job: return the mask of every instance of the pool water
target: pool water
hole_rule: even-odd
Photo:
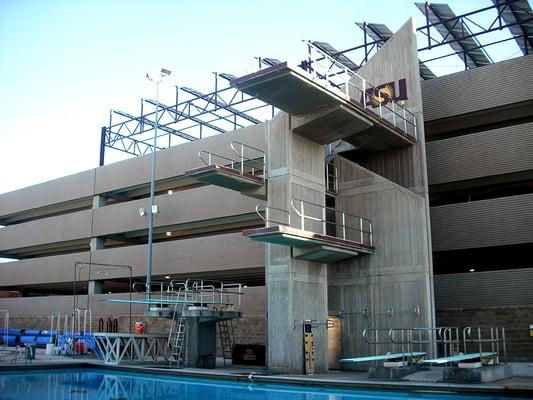
[[[383,399],[430,399],[439,400],[463,398],[465,400],[489,399],[494,400],[499,397],[463,396],[455,394],[439,394],[404,392],[395,392],[372,390],[350,390],[267,384],[252,384],[193,378],[172,377],[163,375],[139,374],[93,370],[45,370],[41,371],[23,371],[0,373],[0,400],[99,400],[103,399],[108,400],[168,400],[228,400],[232,399],[247,400],[314,400]]]

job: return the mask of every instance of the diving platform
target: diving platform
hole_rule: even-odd
[[[293,258],[319,262],[332,262],[354,257],[362,253],[370,254],[374,252],[374,247],[353,241],[340,239],[336,237],[314,232],[297,229],[281,225],[268,227],[243,230],[242,235],[256,241],[293,247]]]
[[[291,216],[288,211],[270,207],[260,210],[260,204],[256,208],[256,212],[265,221],[266,227],[243,230],[242,235],[256,241],[292,247],[292,258],[323,263],[338,261],[358,256],[362,254],[372,254],[376,250],[373,245],[371,221],[331,208],[297,199],[293,199],[290,203],[292,210],[298,218],[294,219],[299,226],[291,226]]]
[[[199,156],[205,165],[185,172],[186,176],[204,184],[213,185],[240,192],[241,193],[262,200],[266,200],[267,193],[266,188],[266,183],[265,156],[263,151],[254,147],[243,144],[239,142],[233,141],[231,145],[232,156],[223,155],[200,149]]]
[[[213,164],[186,171],[185,175],[205,184],[213,185],[240,192],[260,200],[266,199],[266,187],[265,180],[261,177],[256,176],[248,173],[243,173],[233,168],[217,164]]]
[[[230,82],[231,86],[291,114],[291,126],[293,131],[317,143],[326,144],[342,139],[366,151],[378,151],[413,145],[416,141],[416,117],[403,106],[350,70],[326,54],[315,48],[318,53],[317,57],[298,66],[292,66],[284,62],[235,79]],[[324,71],[319,68],[321,63],[328,63]],[[338,69],[333,73],[331,65]]]

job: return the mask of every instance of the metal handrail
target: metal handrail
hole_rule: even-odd
[[[335,90],[342,96],[350,101],[360,102],[352,98],[349,94],[349,89],[352,88],[361,93],[362,105],[366,109],[369,102],[366,97],[372,97],[379,100],[383,99],[382,91],[332,57],[321,50],[310,41],[304,40],[304,43],[307,45],[309,57],[306,66],[301,68],[308,73],[313,81],[322,85],[331,90]],[[408,135],[417,139],[417,132],[416,119],[415,115],[393,99],[389,99],[392,106],[383,105],[381,101],[377,101],[378,105],[378,112],[370,110],[380,118],[388,122]],[[323,66],[324,72],[320,73],[316,70],[321,67],[320,61],[327,60],[329,66]],[[392,114],[392,121],[388,121],[385,117],[383,109],[385,109]],[[334,83],[333,79],[340,77],[341,83]],[[351,79],[355,79],[360,83],[361,87],[353,83]],[[312,56],[313,51],[319,54],[314,60]],[[413,132],[411,135],[409,128],[412,128]],[[371,94],[369,94],[369,89],[373,89]]]
[[[231,149],[233,150],[236,155],[240,157],[241,170],[241,174],[245,173],[244,172],[243,167],[246,161],[247,164],[257,164],[261,167],[259,169],[265,177],[266,175],[266,156],[264,151],[260,149],[254,147],[237,141],[232,141],[230,144]],[[258,161],[254,158],[245,157],[244,152],[245,148],[249,150],[254,151],[260,154],[263,162]],[[253,175],[255,175],[253,166],[250,173]],[[235,147],[236,146],[240,146],[240,153]]]
[[[335,237],[345,240],[349,240],[358,241],[363,244],[373,245],[373,241],[372,224],[370,220],[365,218],[337,210],[337,209],[298,199],[291,199],[290,203],[292,208],[300,218],[300,230],[306,230],[305,225],[306,221],[320,222],[322,229],[322,234],[328,235],[327,226],[330,225],[335,227]],[[317,217],[310,215],[306,215],[305,210],[305,205],[321,209],[321,216]],[[328,210],[334,213],[335,217],[335,221],[328,221],[326,218]],[[359,232],[358,238],[350,238],[348,234],[350,231]],[[358,222],[358,228],[354,227],[347,224],[350,220],[354,220]],[[340,217],[340,223],[337,222],[337,216]],[[294,203],[299,201],[299,207]],[[366,239],[368,236],[368,242]]]
[[[495,353],[497,362],[499,362],[500,350],[501,345],[504,361],[507,362],[506,348],[505,329],[504,327],[485,326],[470,326],[463,329],[463,345],[465,354],[468,353],[468,344],[472,343],[478,347],[476,352],[483,353],[484,347],[489,346],[492,353]]]
[[[216,164],[215,160],[220,160],[224,165],[239,172],[242,176],[246,173],[255,176],[261,175],[266,177],[266,157],[264,151],[237,141],[232,141],[230,144],[231,149],[239,158],[238,160],[203,149],[200,150],[198,154],[200,158],[205,165],[211,165]],[[245,149],[260,153],[260,156],[256,158],[247,157],[245,154]],[[257,161],[259,157],[261,161]]]
[[[73,330],[72,328],[73,335],[76,330],[74,324],[75,318],[77,322],[77,330],[80,334],[84,335],[92,333],[92,311],[88,308],[74,308],[73,313]],[[83,332],[81,329],[81,311],[83,311]],[[87,332],[87,319],[89,322],[89,329]]]
[[[260,203],[256,205],[255,210],[258,216],[266,223],[272,222],[277,224],[286,226],[290,226],[290,213],[286,210],[281,209],[264,205]],[[286,222],[282,222],[271,218],[271,211],[279,212],[287,217]],[[263,211],[260,210],[261,207],[265,207]]]

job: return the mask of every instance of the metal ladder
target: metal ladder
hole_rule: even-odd
[[[217,323],[218,327],[221,346],[223,358],[224,366],[226,366],[226,360],[229,359],[231,360],[233,351],[234,335],[233,325],[231,320],[222,320]]]
[[[169,334],[168,345],[170,349],[171,356],[169,360],[170,367],[174,361],[176,363],[176,367],[179,368],[181,364],[184,364],[183,352],[185,336],[185,322],[184,313],[188,307],[186,303],[176,303],[174,307],[173,316]],[[180,290],[177,294],[177,299],[180,299]],[[185,301],[185,294],[184,296],[183,295]]]

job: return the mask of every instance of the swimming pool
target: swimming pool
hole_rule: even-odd
[[[500,398],[493,396],[463,396],[455,394],[439,394],[369,390],[350,390],[269,384],[252,384],[230,381],[176,377],[161,375],[143,374],[84,369],[77,370],[53,370],[0,372],[0,399],[5,400],[68,400],[151,400],[205,400],[227,400],[231,399],[248,400],[333,400],[366,399],[378,400],[385,399],[427,399],[442,400],[462,398],[466,400],[489,399],[494,400]]]

